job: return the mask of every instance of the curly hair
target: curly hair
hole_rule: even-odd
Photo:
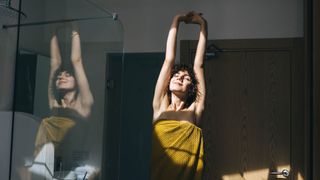
[[[195,75],[195,73],[193,69],[191,67],[193,66],[189,66],[184,64],[176,64],[178,65],[174,65],[171,71],[171,75],[170,78],[171,80],[173,76],[180,71],[187,71],[191,79],[191,84],[188,88],[187,97],[185,104],[185,107],[189,107],[192,103],[196,101],[199,93],[198,88],[198,81]],[[171,103],[171,92],[169,88],[170,84],[169,82],[167,90],[167,94],[169,98],[169,103]]]

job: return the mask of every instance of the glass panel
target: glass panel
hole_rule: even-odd
[[[84,0],[48,0],[46,1],[29,1],[22,4],[22,11],[29,17],[22,19],[20,27],[19,46],[19,52],[16,65],[15,104],[12,159],[11,164],[11,179],[106,179],[113,164],[109,163],[118,153],[112,150],[108,143],[112,137],[118,138],[119,127],[109,127],[107,122],[110,117],[106,112],[110,105],[107,106],[110,83],[107,88],[108,68],[108,58],[112,53],[120,56],[118,64],[122,64],[123,44],[123,32],[121,23],[116,16],[105,11],[100,5]],[[115,85],[121,84],[121,78],[116,79]],[[107,132],[107,128],[115,130],[111,133]],[[117,115],[112,121],[119,120]],[[121,77],[121,70],[117,75]],[[118,143],[114,138],[114,145]],[[120,115],[120,109],[116,112]],[[120,103],[121,94],[118,98]]]
[[[9,4],[9,0],[0,0],[0,5],[8,6]]]
[[[0,90],[0,142],[1,146],[0,151],[0,169],[1,179],[9,179],[10,160],[11,140],[11,132],[12,114],[13,94],[15,61],[15,57],[17,37],[17,28],[9,29],[2,28],[4,24],[11,23],[17,23],[18,13],[14,10],[4,5],[0,5],[0,22],[1,26],[0,35],[0,85],[1,83]]]

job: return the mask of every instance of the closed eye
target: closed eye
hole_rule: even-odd
[[[184,76],[184,80],[191,81],[191,78],[188,76]]]

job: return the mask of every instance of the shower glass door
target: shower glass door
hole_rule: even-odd
[[[119,154],[115,149],[118,145],[120,127],[111,121],[120,121],[121,108],[114,112],[111,120],[107,112],[112,106],[109,102],[109,95],[113,90],[107,82],[110,69],[107,63],[111,53],[119,56],[117,64],[122,64],[123,44],[123,28],[120,20],[115,13],[109,13],[102,4],[88,0],[29,0],[22,1],[21,11],[27,16],[22,18],[19,26],[15,24],[8,24],[6,28],[19,28],[19,39],[16,63],[14,111],[11,157],[10,179],[34,180],[53,179],[110,179],[112,172],[116,167]],[[113,85],[114,89],[121,89],[121,71]],[[121,102],[121,95],[116,97]],[[110,128],[113,132],[107,132]]]

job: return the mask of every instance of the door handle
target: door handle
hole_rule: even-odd
[[[286,169],[283,169],[281,172],[275,171],[270,172],[269,174],[272,175],[281,175],[285,177],[289,177],[290,173],[290,171]]]

